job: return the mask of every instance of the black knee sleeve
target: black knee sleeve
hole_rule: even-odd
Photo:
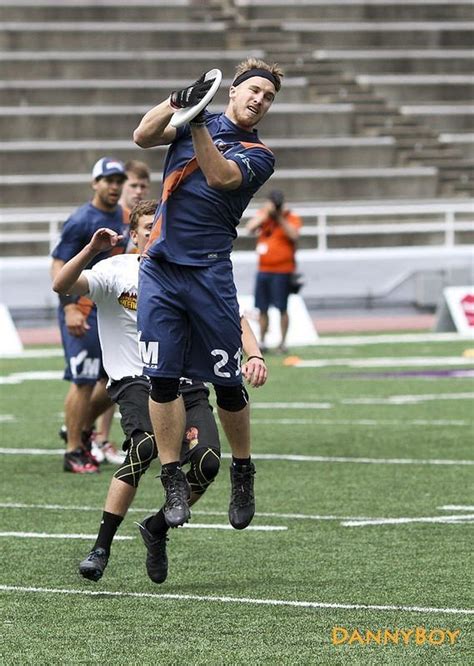
[[[194,494],[202,495],[213,481],[217,475],[220,465],[220,455],[217,450],[210,448],[205,449],[203,448],[197,450],[191,457],[190,461],[191,467],[187,475],[187,479]]]
[[[138,486],[140,478],[150,465],[153,459],[157,458],[157,449],[153,434],[141,431],[137,431],[131,436],[130,445],[125,460],[114,475],[114,477],[134,487]]]
[[[223,409],[232,412],[236,412],[241,410],[249,403],[249,397],[244,385],[230,386],[219,385],[215,384],[214,386],[216,394],[217,405]]]
[[[170,402],[178,398],[179,394],[179,378],[166,378],[154,377],[150,377],[151,387],[150,395],[153,401],[160,403],[165,403]]]

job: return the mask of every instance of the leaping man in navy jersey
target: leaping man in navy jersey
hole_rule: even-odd
[[[190,519],[188,484],[180,466],[180,450],[185,424],[185,409],[179,390],[179,377],[184,376],[201,379],[214,385],[219,417],[232,451],[229,521],[234,528],[243,529],[249,525],[255,512],[254,485],[255,469],[251,459],[249,399],[241,378],[242,337],[240,316],[230,257],[237,226],[252,197],[274,172],[274,155],[259,139],[255,128],[270,108],[281,85],[282,70],[275,64],[269,65],[261,60],[249,58],[237,66],[225,112],[216,114],[203,110],[186,125],[176,128],[169,123],[176,110],[197,105],[214,82],[203,76],[186,89],[171,93],[170,97],[146,113],[134,133],[134,141],[143,148],[170,144],[164,167],[162,196],[140,270],[138,301],[138,330],[144,371],[151,378],[150,413],[162,468],[161,480],[165,490],[164,518],[170,527],[182,525]]]

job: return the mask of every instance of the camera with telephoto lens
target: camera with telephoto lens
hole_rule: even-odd
[[[272,190],[268,196],[268,198],[273,204],[275,208],[275,213],[270,215],[275,219],[277,215],[281,212],[283,206],[284,200],[284,196],[282,191],[276,190]]]

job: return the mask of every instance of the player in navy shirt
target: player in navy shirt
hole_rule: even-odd
[[[64,378],[71,383],[65,403],[65,420],[67,431],[67,448],[64,460],[64,470],[76,473],[98,472],[98,466],[84,448],[88,438],[84,435],[97,417],[110,405],[105,389],[105,372],[103,368],[97,326],[96,308],[90,299],[83,297],[61,296],[58,311],[58,317],[66,361]],[[92,186],[94,193],[92,200],[77,209],[68,219],[63,228],[60,239],[53,252],[52,275],[54,279],[64,264],[85,247],[97,229],[104,227],[110,228],[121,235],[124,229],[122,209],[118,204],[126,174],[123,163],[113,158],[105,157],[97,161],[92,172]],[[89,267],[107,257],[109,253],[103,253],[94,258]],[[124,252],[124,241],[114,251]]]
[[[274,172],[274,156],[260,140],[255,127],[268,111],[281,85],[282,70],[252,57],[237,66],[235,77],[229,91],[229,102],[224,114],[210,114],[203,110],[184,127],[176,129],[168,123],[176,109],[196,106],[213,84],[203,76],[186,89],[172,93],[169,98],[145,114],[134,134],[135,143],[144,148],[171,143],[164,166],[163,187],[155,222],[140,270],[138,305],[139,344],[145,371],[151,378],[150,412],[162,466],[161,478],[166,494],[164,513],[167,524],[173,527],[189,521],[188,487],[179,463],[180,444],[185,425],[184,405],[179,392],[179,376],[199,378],[214,383],[219,416],[232,450],[231,480],[232,486],[229,519],[234,528],[243,529],[251,522],[255,511],[253,486],[254,466],[250,459],[250,424],[248,395],[242,383],[241,364],[242,357],[240,315],[230,256],[237,225],[251,198]]]

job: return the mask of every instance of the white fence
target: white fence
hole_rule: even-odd
[[[295,204],[290,207],[303,218],[302,236],[315,238],[315,248],[319,254],[331,253],[328,240],[332,237],[348,237],[347,250],[351,249],[350,236],[368,236],[372,239],[392,234],[414,234],[418,240],[413,245],[424,245],[422,234],[441,233],[443,239],[439,247],[451,248],[457,245],[456,233],[474,231],[474,201],[438,200],[433,202],[418,201],[406,202],[375,202],[313,205]],[[61,226],[70,213],[72,209],[58,208],[47,211],[34,209],[6,210],[0,213],[0,242],[4,244],[25,244],[25,255],[28,254],[27,246],[33,242],[47,243],[50,253],[59,238]],[[244,216],[244,221],[256,211],[256,205],[248,208]],[[239,237],[249,236],[242,224],[239,230]],[[21,229],[25,225],[42,227],[42,230]],[[338,241],[338,251],[345,248],[343,242]],[[340,223],[343,218],[350,219],[350,223]],[[372,245],[368,241],[367,248]]]

